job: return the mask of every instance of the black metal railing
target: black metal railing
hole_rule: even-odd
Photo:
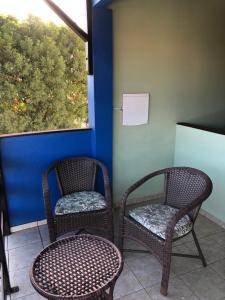
[[[4,240],[5,236],[10,234],[9,218],[8,217],[6,198],[5,195],[3,177],[2,169],[0,166],[0,275],[1,281],[0,290],[2,295],[1,299],[6,299],[6,295],[8,295],[12,293],[16,292],[20,289],[17,287],[11,287],[8,269],[5,250],[5,245]]]

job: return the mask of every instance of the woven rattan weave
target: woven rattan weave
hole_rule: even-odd
[[[43,296],[49,299],[113,299],[113,291],[115,283],[122,270],[123,265],[120,252],[114,244],[103,238],[86,234],[81,234],[60,240],[50,245],[41,252],[34,261],[30,274],[31,282],[35,289]]]
[[[208,198],[212,191],[212,183],[208,175],[197,169],[185,167],[175,167],[157,171],[146,176],[135,183],[125,192],[122,198],[121,205],[119,246],[122,252],[123,248],[123,242],[124,238],[129,238],[139,242],[145,246],[149,251],[157,257],[162,266],[161,294],[167,295],[168,286],[171,262],[171,256],[182,256],[202,259],[203,266],[206,266],[206,262],[197,239],[194,229],[194,225],[200,209],[203,202]],[[165,236],[164,240],[137,222],[129,216],[129,208],[127,211],[127,201],[130,194],[149,180],[157,176],[164,176],[164,191],[162,199],[162,204],[168,205],[177,209],[177,212],[172,215],[166,227]],[[186,215],[188,215],[193,225],[192,230],[188,233],[192,233],[199,255],[191,255],[176,253],[172,253],[172,242],[175,241],[174,236],[174,229],[179,220],[180,220]]]
[[[71,232],[77,230],[100,230],[104,232],[111,241],[113,241],[113,225],[112,202],[111,192],[109,178],[107,169],[104,164],[97,160],[87,157],[69,157],[54,163],[47,169],[43,175],[43,179],[42,183],[45,208],[50,239],[52,242],[56,241],[56,238],[68,232]],[[55,174],[62,197],[71,193],[83,191],[96,191],[96,178],[102,178],[104,189],[104,196],[106,203],[106,207],[100,210],[88,211],[77,213],[70,213],[62,215],[55,215],[53,205],[52,207],[51,195],[54,194],[49,183],[49,176]]]

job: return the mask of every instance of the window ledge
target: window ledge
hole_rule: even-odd
[[[5,138],[19,137],[26,136],[41,135],[48,134],[72,132],[83,131],[89,131],[93,129],[91,128],[79,128],[77,129],[62,129],[48,130],[40,131],[30,132],[16,133],[4,134],[0,134],[0,139]]]

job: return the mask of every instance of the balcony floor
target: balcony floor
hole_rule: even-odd
[[[125,253],[125,262],[124,269],[116,285],[114,295],[114,299],[127,300],[149,300],[172,299],[176,300],[181,299],[198,300],[196,299],[213,300],[225,300],[225,230],[205,217],[200,215],[196,223],[196,232],[208,264],[207,268],[203,268],[200,261],[195,259],[175,257],[172,258],[172,269],[168,294],[167,298],[160,295],[159,290],[161,275],[161,267],[157,260],[150,254],[130,253]],[[32,300],[45,299],[36,293],[29,281],[29,269],[34,256],[49,243],[48,233],[46,224],[15,233],[6,238],[6,249],[10,275],[12,285],[18,285],[20,289],[19,293],[12,294],[8,299]],[[192,254],[197,252],[191,236],[187,237],[174,243],[174,251]],[[138,247],[132,242],[127,241],[126,247]]]

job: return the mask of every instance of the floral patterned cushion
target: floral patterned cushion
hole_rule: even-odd
[[[163,239],[165,239],[165,234],[168,222],[171,218],[171,217],[179,210],[168,205],[154,204],[144,206],[140,207],[134,209],[129,212],[129,216],[152,232],[153,233]],[[191,231],[193,225],[191,220],[189,216],[185,215],[176,225],[174,229],[174,233],[173,238],[181,237]]]
[[[56,204],[55,209],[55,214],[58,215],[62,215],[72,213],[76,213],[88,211],[100,210],[106,208],[106,204],[104,196],[99,193],[92,191],[83,191],[81,192],[77,192],[70,194],[67,195],[59,199]]]

